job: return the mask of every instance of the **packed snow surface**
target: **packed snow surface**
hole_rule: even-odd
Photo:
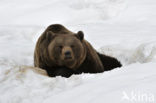
[[[6,0],[1,0],[0,3],[0,103],[155,103],[156,101],[156,18],[156,0],[72,0],[70,1],[64,0],[11,0],[13,1]],[[69,78],[64,78],[59,76],[54,78],[51,78],[46,75],[45,71],[33,67],[33,55],[35,44],[38,38],[48,25],[58,23],[65,25],[70,30],[76,32],[80,30],[84,31],[85,39],[87,40],[100,52],[117,58],[124,66],[107,72],[96,74],[86,74],[74,75]]]

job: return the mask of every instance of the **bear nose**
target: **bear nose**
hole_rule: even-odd
[[[69,51],[67,51],[63,54],[65,55],[65,59],[71,59],[72,57],[71,56],[71,52]]]

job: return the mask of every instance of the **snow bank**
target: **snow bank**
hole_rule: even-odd
[[[119,102],[129,102],[129,100],[123,98],[124,96],[123,92],[127,93],[129,97],[132,91],[138,93],[144,93],[148,94],[149,93],[154,95],[156,93],[155,82],[156,76],[155,78],[156,72],[156,63],[149,63],[143,64],[137,63],[132,65],[131,65],[113,70],[108,72],[97,74],[88,74],[74,75],[71,77],[67,79],[62,77],[50,78],[47,76],[46,77],[44,71],[39,71],[43,73],[37,73],[38,69],[34,71],[34,68],[30,67],[13,67],[1,74],[0,83],[0,91],[1,95],[0,98],[0,102],[5,103],[26,103],[30,102],[35,103],[62,103],[66,102],[73,103],[73,102],[77,103],[84,102],[82,103],[87,103],[91,102],[94,103],[99,102],[97,103],[102,103],[106,101],[109,103],[118,101]]]
[[[136,47],[130,48],[126,48],[122,47],[118,48],[117,45],[113,45],[112,47],[112,45],[101,47],[99,51],[104,54],[105,54],[116,57],[121,61],[123,65],[128,65],[130,64],[139,62],[140,63],[155,62],[156,62],[156,42],[151,42],[149,43],[145,43],[144,45],[144,43]]]

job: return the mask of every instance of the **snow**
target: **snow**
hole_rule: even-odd
[[[64,0],[22,0],[1,0],[0,3],[0,73],[0,103],[65,103],[105,103],[103,102],[112,103],[155,103],[156,99],[156,81],[155,83],[156,75],[156,22],[156,12],[155,14],[156,6],[156,0],[80,0],[74,0],[70,1]],[[123,65],[123,67],[114,69],[115,70],[97,74],[88,74],[74,75],[69,78],[65,78],[61,77],[51,78],[46,75],[45,71],[33,67],[33,54],[36,41],[39,36],[49,24],[60,23],[75,32],[82,30],[85,34],[85,38],[100,52],[118,58]]]

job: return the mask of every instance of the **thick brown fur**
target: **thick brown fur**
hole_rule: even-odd
[[[83,38],[83,32],[79,31],[78,33],[74,33],[70,31],[63,26],[59,24],[53,24],[55,25],[50,25],[42,34],[39,38],[37,42],[34,54],[34,66],[37,67],[44,69],[47,71],[48,75],[53,77],[56,76],[61,76],[68,77],[72,75],[72,74],[89,73],[98,73],[110,70],[117,67],[121,67],[121,63],[116,59],[112,57],[107,56],[99,53],[93,48],[89,42],[84,39]],[[54,51],[54,48],[52,48],[59,39],[60,41],[60,37],[62,41],[63,40],[65,39],[65,43],[69,41],[73,41],[74,40],[73,44],[74,44],[78,47],[76,51],[74,53],[74,49],[68,45],[68,44],[72,44],[68,42],[66,47],[62,48],[61,52],[62,51],[66,50],[71,51],[72,56],[74,59],[72,64],[69,62],[65,64],[67,65],[63,65],[62,61],[58,60],[58,58],[57,57],[60,56],[60,58],[64,58],[64,54],[62,57],[62,54],[57,55],[59,53],[55,52],[55,54],[52,52],[50,51]],[[75,55],[75,59],[74,57]]]

